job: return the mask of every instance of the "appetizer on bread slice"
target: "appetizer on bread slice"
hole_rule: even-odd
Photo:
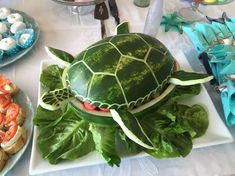
[[[25,118],[22,111],[21,107],[17,104],[15,103],[11,103],[6,111],[6,120],[5,122],[7,126],[11,121],[16,121],[17,124],[21,126],[24,122],[24,118]]]
[[[1,113],[0,114],[0,130],[3,130],[4,129],[5,119],[4,115]]]
[[[0,94],[0,113],[3,113],[3,115],[11,104],[12,103],[12,99],[10,94]]]
[[[7,153],[10,154],[14,154],[18,152],[24,145],[26,140],[27,134],[26,135],[26,130],[18,125],[15,120],[11,121],[9,125],[10,125],[9,128],[6,132],[3,140],[1,144],[2,149]]]
[[[13,83],[9,80],[4,78],[4,77],[1,73],[0,75],[0,94],[14,94],[18,91],[18,87]]]
[[[0,171],[3,169],[9,157],[8,156],[4,150],[0,148]]]

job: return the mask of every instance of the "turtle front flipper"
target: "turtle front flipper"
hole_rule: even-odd
[[[199,84],[208,82],[213,79],[213,76],[207,74],[191,72],[188,72],[181,70],[173,73],[169,81],[171,83],[177,85],[185,86]]]
[[[133,114],[126,110],[120,110],[110,109],[110,112],[114,120],[116,121],[123,131],[128,138],[141,146],[147,149],[154,149],[153,145],[147,135],[146,135],[138,121],[138,120]]]
[[[54,60],[60,64],[66,67],[70,66],[70,64],[74,61],[74,57],[70,54],[64,51],[57,49],[51,47],[45,46],[45,49],[48,55]]]
[[[51,110],[51,111],[59,109],[63,107],[73,99],[74,99],[74,97],[68,88],[64,88],[62,89],[55,89],[55,90],[44,93],[39,100],[39,102],[40,106],[44,108],[44,109]]]

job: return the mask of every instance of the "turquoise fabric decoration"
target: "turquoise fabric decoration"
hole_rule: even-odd
[[[211,55],[211,59],[209,61],[210,66],[213,74],[219,84],[223,84],[225,80],[225,76],[226,77],[232,74],[235,74],[235,47],[231,46],[224,45],[220,44],[221,45],[217,45],[209,51],[208,52],[209,55]]]
[[[161,26],[165,26],[165,32],[167,32],[171,29],[173,29],[177,31],[181,34],[183,33],[183,31],[182,27],[186,25],[189,25],[195,22],[193,21],[189,21],[182,19],[178,14],[177,16],[177,12],[173,12],[172,14],[166,14],[162,16],[163,20],[160,24]]]
[[[191,38],[191,40],[195,47],[198,52],[201,53],[207,49],[208,47],[209,49],[209,45],[202,34],[198,31],[190,27],[183,27],[183,31]]]
[[[217,27],[219,30],[220,28],[220,30],[223,34],[224,37],[228,37],[232,36],[232,34],[226,25],[216,22],[212,22],[212,26]]]
[[[231,80],[229,80],[225,83],[227,87],[224,91],[221,92],[221,98],[223,106],[225,118],[226,118],[226,124],[230,126],[235,124],[235,82]]]
[[[235,23],[234,22],[225,20],[225,23],[228,28],[232,34],[234,38],[235,36]]]
[[[212,28],[209,24],[197,23],[196,22],[195,29],[196,30],[203,34],[203,36],[207,36],[205,37],[208,43],[211,44],[215,43],[217,40],[216,31],[214,31],[213,26]]]
[[[235,125],[235,18],[222,17],[220,20],[210,20],[211,24],[202,23],[198,23],[193,27],[183,27],[184,32],[189,36],[194,46],[199,54],[207,52],[207,57],[204,57],[204,61],[206,59],[208,67],[210,67],[210,71],[213,74],[220,91],[221,101],[222,101],[225,118],[228,126]],[[224,23],[220,23],[221,20]]]
[[[235,80],[228,80],[227,82],[227,86],[228,96],[229,104],[231,112],[231,113],[235,115]]]

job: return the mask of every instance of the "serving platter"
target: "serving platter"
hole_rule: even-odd
[[[17,54],[11,56],[7,56],[5,55],[0,61],[0,68],[8,65],[20,59],[21,58],[31,50],[34,46],[38,40],[40,32],[39,26],[37,22],[30,16],[25,13],[24,12],[9,8],[10,9],[12,13],[18,13],[22,15],[24,23],[26,24],[27,28],[31,28],[35,31],[34,32],[35,37],[33,43],[30,47],[25,49],[21,49]]]
[[[223,144],[228,143],[234,141],[230,133],[225,125],[221,119],[215,108],[209,95],[204,87],[199,95],[187,100],[188,101],[181,102],[189,105],[192,104],[199,104],[206,108],[209,116],[209,126],[206,134],[201,137],[194,140],[193,143],[193,149],[197,148],[206,147],[214,145]],[[40,152],[37,146],[37,138],[39,134],[39,129],[35,126],[34,128],[33,143],[31,155],[29,173],[32,175],[45,173],[55,171],[67,169],[94,165],[98,164],[105,163],[105,160],[101,156],[101,155],[96,152],[92,152],[85,156],[80,158],[73,161],[65,161],[58,164],[54,165],[49,164],[47,160],[42,159]],[[178,52],[175,56],[181,67],[185,70],[192,70],[187,60],[182,52]],[[41,72],[48,66],[52,64],[58,64],[53,61],[49,60],[45,60],[41,62]],[[144,153],[141,153],[137,155],[133,155],[123,156],[122,159],[142,157],[148,155]],[[43,88],[39,83],[39,97],[43,94]]]
[[[11,156],[10,157],[7,162],[2,171],[0,171],[0,175],[3,176],[7,174],[17,163],[22,155],[23,155],[29,144],[32,136],[33,130],[32,118],[34,117],[34,109],[32,104],[28,96],[21,90],[19,90],[16,95],[13,96],[13,101],[20,105],[25,114],[25,120],[23,126],[26,129],[27,133],[27,139],[22,149],[20,150],[15,154]]]

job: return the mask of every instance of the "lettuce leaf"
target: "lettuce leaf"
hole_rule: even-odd
[[[43,158],[47,159],[52,164],[56,164],[62,160],[66,159],[69,160],[74,160],[78,158],[87,154],[95,149],[95,145],[92,137],[92,133],[89,130],[89,123],[81,119],[77,116],[76,111],[71,105],[68,105],[67,110],[62,116],[52,123],[42,128],[39,136],[37,142],[38,142],[38,146],[42,154]]]
[[[174,92],[169,101],[171,102],[181,100],[179,99],[183,99],[190,98],[191,97],[199,94],[201,90],[201,85],[199,84],[195,84],[197,85],[185,86],[176,86],[176,88]]]
[[[121,137],[121,139],[125,142],[128,149],[131,153],[137,153],[141,151],[144,151],[157,158],[164,158],[185,156],[192,150],[192,140],[194,137],[198,137],[204,134],[207,128],[209,123],[206,111],[201,106],[197,105],[190,107],[185,105],[181,105],[176,103],[178,100],[191,97],[200,93],[200,85],[186,86],[177,86],[173,95],[167,102],[153,112],[147,114],[143,117],[139,117],[132,120],[126,112],[117,111],[120,113],[125,124],[141,141],[150,144],[155,148],[152,150],[146,149],[129,139],[123,131],[118,127],[105,127],[90,123],[81,119],[76,113],[76,110],[69,103],[65,112],[61,109],[54,111],[48,111],[39,106],[37,110],[36,116],[33,121],[35,125],[38,125],[41,130],[38,139],[38,145],[43,157],[48,160],[51,164],[55,164],[63,160],[73,160],[85,155],[96,149],[111,166],[115,165],[119,166],[121,161],[116,148],[116,138],[117,132]],[[52,91],[53,90],[63,88],[62,77],[63,70],[56,65],[51,65],[45,69],[41,75],[40,80],[42,84]]]
[[[120,129],[119,131],[119,135],[122,141],[124,141],[125,146],[129,154],[130,153],[135,154],[139,153],[145,149],[141,146],[139,145],[138,145],[127,137],[124,132]]]
[[[110,166],[116,165],[118,167],[121,161],[121,160],[117,153],[116,148],[116,137],[117,131],[118,131],[116,127],[111,127],[101,126],[93,124],[91,124],[90,127],[90,131],[92,132],[94,141],[96,146],[96,150],[100,153]]]
[[[190,106],[174,103],[170,103],[172,104],[166,104],[166,105],[161,107],[161,108],[157,111],[163,115],[165,115],[169,118],[172,117],[176,118],[181,127],[185,128],[183,129],[188,129],[188,130],[193,138],[194,136],[194,138],[202,136],[206,131],[209,125],[209,122],[208,115],[205,109],[201,106],[196,104],[191,107]]]
[[[49,66],[45,69],[43,70],[41,75],[40,78],[40,82],[47,88],[51,91],[57,89],[63,88],[62,77],[63,71],[62,67],[61,69],[58,65],[51,65]]]
[[[143,129],[150,139],[154,145],[154,149],[152,150],[145,150],[147,153],[157,158],[165,158],[174,157],[185,156],[191,151],[192,147],[192,139],[190,134],[188,130],[178,124],[176,118],[170,118],[165,115],[159,114],[161,113],[158,113],[154,114],[148,115],[140,119],[140,123]]]
[[[50,111],[45,109],[40,106],[37,107],[35,118],[34,116],[33,120],[33,124],[39,126],[39,128],[45,127],[46,126],[53,122],[63,115],[63,113],[62,109],[57,110],[53,111]]]

